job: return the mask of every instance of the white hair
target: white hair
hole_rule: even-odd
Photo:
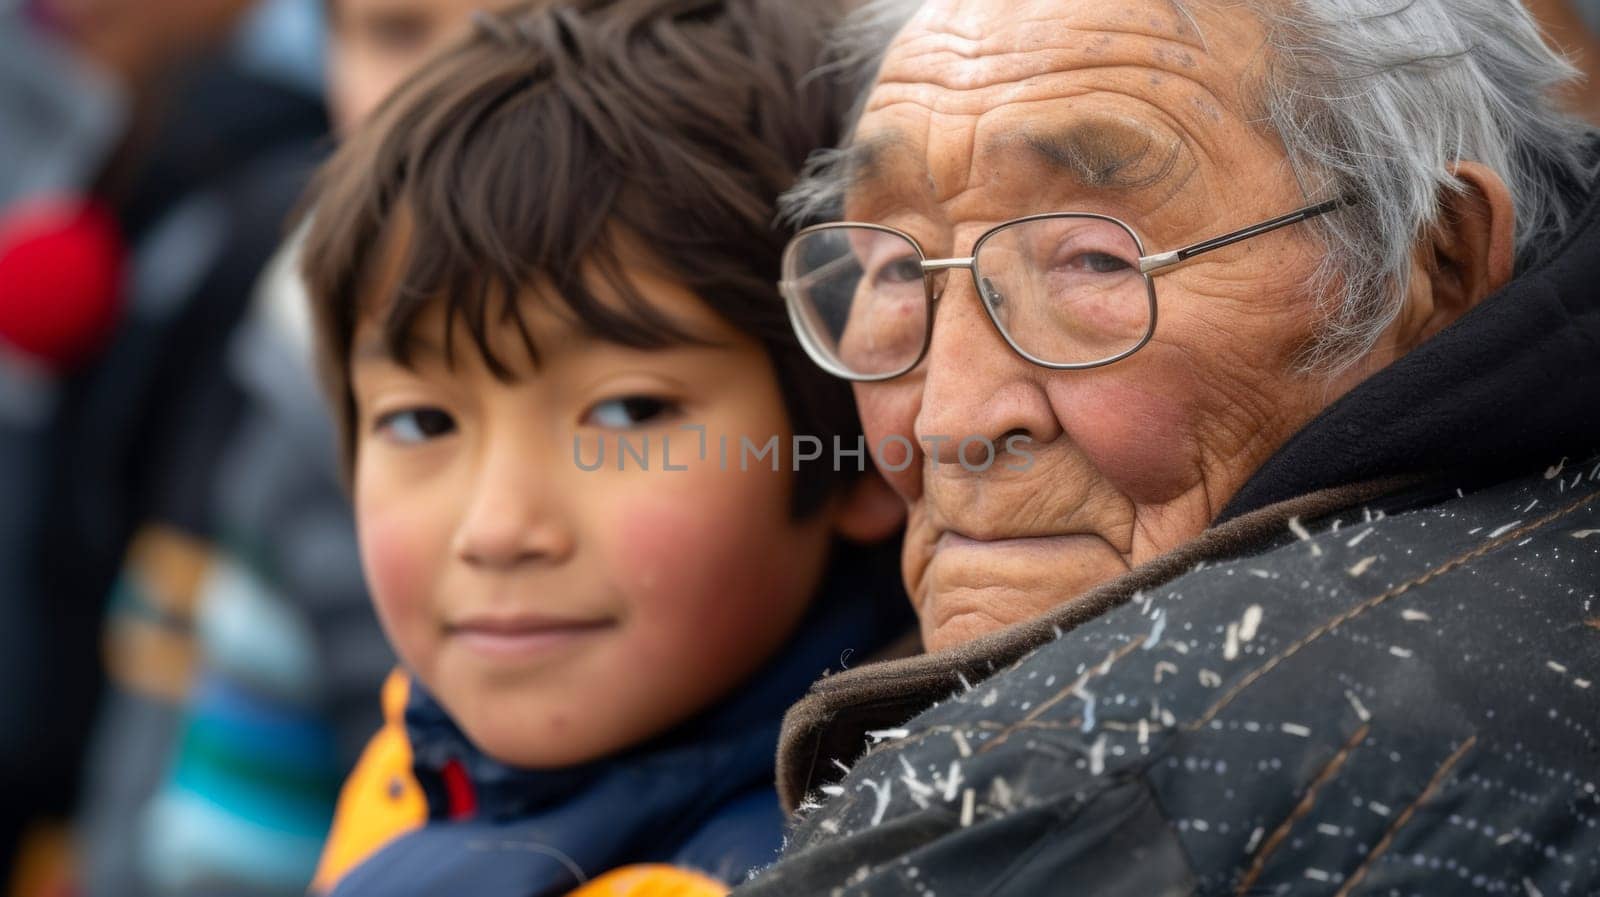
[[[1544,42],[1532,17],[1517,0],[1245,0],[1266,26],[1269,50],[1245,95],[1258,97],[1260,119],[1277,133],[1308,201],[1340,197],[1352,204],[1314,223],[1327,251],[1309,286],[1321,305],[1324,327],[1304,360],[1306,368],[1332,375],[1348,367],[1372,348],[1403,307],[1416,240],[1439,223],[1446,192],[1465,188],[1451,168],[1459,160],[1477,161],[1502,176],[1514,200],[1516,251],[1521,264],[1530,264],[1566,234],[1572,225],[1568,194],[1596,173],[1586,151],[1590,128],[1560,111],[1551,93],[1579,74]],[[855,71],[865,89],[875,75],[890,39],[922,4],[920,0],[872,0],[847,21],[836,42],[835,69]],[[786,209],[795,216],[812,216],[836,205],[843,187],[838,153],[815,156],[807,177],[787,198]],[[1189,0],[1167,0],[1182,13]]]

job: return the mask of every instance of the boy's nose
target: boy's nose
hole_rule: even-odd
[[[575,541],[548,478],[539,474],[545,467],[523,456],[511,464],[484,464],[473,493],[456,530],[453,549],[458,559],[471,566],[486,570],[503,570],[534,563],[553,564],[566,560],[573,552]]]
[[[570,554],[570,541],[553,527],[541,526],[528,528],[476,526],[463,530],[457,541],[457,557],[469,565],[485,569],[510,569],[520,565],[532,563],[557,563]]]

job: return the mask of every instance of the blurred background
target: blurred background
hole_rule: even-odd
[[[351,524],[309,355],[309,324],[294,270],[295,238],[290,214],[316,162],[406,74],[495,0],[0,0],[0,684],[0,888],[24,897],[303,894],[312,878],[342,780],[379,724],[379,686],[394,663],[365,599]],[[1600,61],[1600,0],[1528,0],[1554,41],[1591,72]],[[1591,80],[1564,98],[1574,110],[1600,123],[1600,87]],[[413,799],[400,775],[388,788],[395,802]]]
[[[0,683],[0,886],[21,895],[301,894],[312,877],[342,779],[379,723],[378,687],[393,664],[361,585],[353,532],[311,363],[306,308],[296,279],[290,214],[315,164],[403,75],[464,26],[478,0],[0,0]]]

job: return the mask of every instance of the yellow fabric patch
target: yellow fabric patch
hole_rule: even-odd
[[[695,872],[668,865],[652,864],[640,864],[616,869],[571,892],[567,897],[725,897],[731,890],[726,884]]]
[[[409,678],[399,668],[391,673],[383,688],[384,725],[369,743],[341,791],[332,827],[311,890],[324,895],[332,890],[346,874],[395,838],[422,825],[427,819],[426,799],[411,773],[412,753],[404,726],[404,709],[409,696]],[[725,897],[731,889],[724,883],[695,872],[663,864],[639,864],[616,869],[571,892],[570,897]]]
[[[409,677],[398,668],[389,675],[382,692],[384,723],[368,744],[340,792],[334,822],[311,887],[314,893],[328,893],[352,869],[397,837],[423,825],[427,816],[426,798],[412,773],[412,752],[404,724],[404,712],[409,694]]]

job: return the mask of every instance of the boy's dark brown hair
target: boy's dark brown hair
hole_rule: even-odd
[[[489,328],[513,326],[536,363],[533,340],[512,299],[537,284],[595,336],[639,348],[696,342],[655,311],[624,279],[620,241],[644,247],[668,277],[689,289],[726,321],[758,340],[770,355],[794,433],[821,437],[828,458],[834,434],[853,450],[860,430],[848,385],[815,368],[797,344],[775,285],[787,232],[777,224],[776,203],[812,150],[837,143],[845,93],[812,73],[839,6],[814,0],[542,0],[476,19],[472,33],[404,83],[318,174],[308,198],[313,210],[302,265],[315,310],[319,365],[335,406],[347,474],[353,464],[355,409],[348,376],[353,334],[361,314],[378,314],[389,352],[407,364],[410,329],[432,302],[447,304],[447,327],[464,326],[492,372],[508,377],[508,367],[490,351]],[[841,476],[833,464],[810,464],[797,475],[794,512],[802,516],[817,509]],[[586,269],[623,297],[622,307],[600,301],[583,275]],[[371,296],[382,265],[401,272],[391,295]]]

